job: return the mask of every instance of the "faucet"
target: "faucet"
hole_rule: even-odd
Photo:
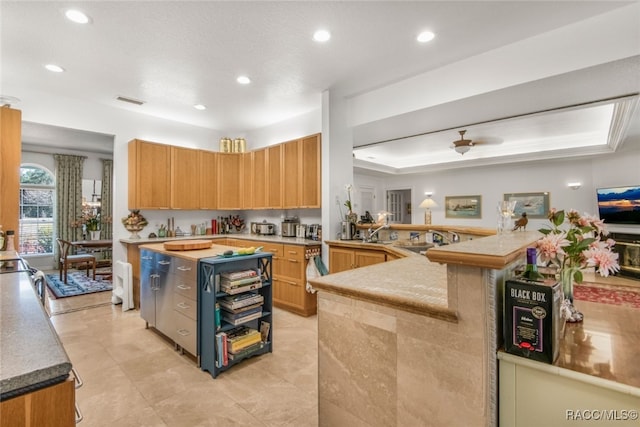
[[[390,226],[387,222],[376,229],[372,231],[371,227],[367,230],[367,234],[363,237],[363,242],[365,242],[369,243],[373,242],[375,237],[375,241],[377,241],[377,233],[381,230],[390,228]]]

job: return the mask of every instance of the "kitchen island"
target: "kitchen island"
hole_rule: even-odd
[[[306,261],[311,257],[320,254],[321,250],[319,241],[302,238],[240,233],[233,234],[207,235],[164,238],[123,239],[119,241],[127,246],[127,260],[132,266],[132,284],[134,304],[135,308],[140,308],[140,245],[165,242],[178,242],[186,239],[211,240],[213,244],[235,247],[263,246],[264,251],[273,253],[274,265],[274,280],[275,284],[274,305],[303,316],[309,316],[316,313],[316,297],[306,292]]]
[[[541,387],[522,394],[527,385],[515,381],[520,364],[537,364],[538,370],[557,378],[577,365],[565,362],[575,359],[575,355],[559,355],[564,364],[546,365],[502,354],[500,360],[505,368],[505,378],[511,391],[499,392],[498,352],[502,344],[502,285],[524,261],[524,249],[539,238],[538,232],[518,232],[500,236],[492,236],[431,249],[423,256],[412,254],[404,258],[346,271],[311,280],[311,284],[318,290],[318,314],[319,412],[320,426],[344,425],[393,426],[415,425],[434,426],[496,426],[502,418],[502,425],[513,426],[526,403],[526,398],[536,394],[546,396],[556,383],[541,381]],[[631,410],[638,406],[638,369],[627,361],[614,380],[604,369],[588,372],[595,397],[607,394],[608,404],[614,395]],[[549,413],[534,405],[528,405],[531,422],[541,422],[535,425],[557,425],[564,413]],[[571,388],[586,391],[585,378],[580,378],[578,383],[563,384],[570,393],[553,397],[565,407],[580,407],[580,400],[572,400]],[[621,343],[620,354],[629,355],[631,350],[623,348],[638,335],[635,331]],[[370,251],[373,244],[349,242]],[[623,321],[615,327],[626,327]],[[543,378],[534,372],[531,377]]]
[[[57,426],[75,426],[75,391],[73,379],[69,378],[72,365],[31,282],[27,272],[0,274],[0,389],[1,393],[0,414],[0,426],[38,425]]]

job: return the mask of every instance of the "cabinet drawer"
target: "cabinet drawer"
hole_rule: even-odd
[[[193,261],[181,259],[181,258],[174,257],[172,260],[171,269],[171,273],[182,277],[186,279],[190,278],[195,282],[197,274],[197,263]]]
[[[295,281],[303,281],[305,277],[306,265],[304,246],[284,245],[284,253],[279,265],[279,274],[284,277],[295,279]]]
[[[175,329],[174,334],[175,338],[175,342],[188,352],[197,356],[197,323],[195,320],[191,319],[176,311],[174,311],[174,323]]]
[[[283,256],[286,258],[295,259],[300,261],[304,261],[305,255],[305,246],[289,245],[283,245]]]
[[[169,277],[169,282],[171,286],[172,291],[179,294],[191,299],[196,300],[197,298],[197,284],[195,278],[187,277],[186,278],[182,275],[170,274]]]
[[[283,255],[283,246],[284,245],[275,243],[261,241],[259,242],[253,242],[256,243],[258,247],[259,246],[263,246],[262,252],[268,252],[273,253],[273,258],[281,258]]]
[[[188,298],[181,294],[174,292],[173,295],[173,307],[175,311],[181,313],[190,318],[197,321],[197,304],[195,299]]]

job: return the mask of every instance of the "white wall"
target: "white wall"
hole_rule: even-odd
[[[387,189],[409,188],[413,190],[412,199],[413,206],[417,206],[424,198],[424,191],[433,191],[433,199],[440,205],[432,210],[432,223],[440,225],[450,224],[494,228],[496,224],[496,206],[498,201],[502,200],[504,193],[550,192],[550,206],[559,209],[572,209],[597,215],[596,188],[614,186],[640,185],[640,144],[634,143],[617,153],[580,159],[545,161],[486,167],[470,168],[416,175],[409,175],[382,177],[357,173],[354,177],[356,185],[371,185],[377,189],[377,209],[384,209],[385,193]],[[482,219],[445,219],[444,208],[444,197],[460,195],[482,195]],[[424,210],[415,207],[412,214],[412,222],[416,224],[424,224]],[[640,227],[613,225],[609,225],[610,231],[624,231],[640,233]],[[528,228],[534,230],[546,225],[547,220],[534,220],[529,221]],[[581,182],[583,186],[576,191],[567,187],[567,183],[576,181]]]

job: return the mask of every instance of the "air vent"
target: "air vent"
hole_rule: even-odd
[[[146,102],[131,98],[120,96],[119,95],[116,99],[120,101],[129,103],[137,105],[142,105]]]

